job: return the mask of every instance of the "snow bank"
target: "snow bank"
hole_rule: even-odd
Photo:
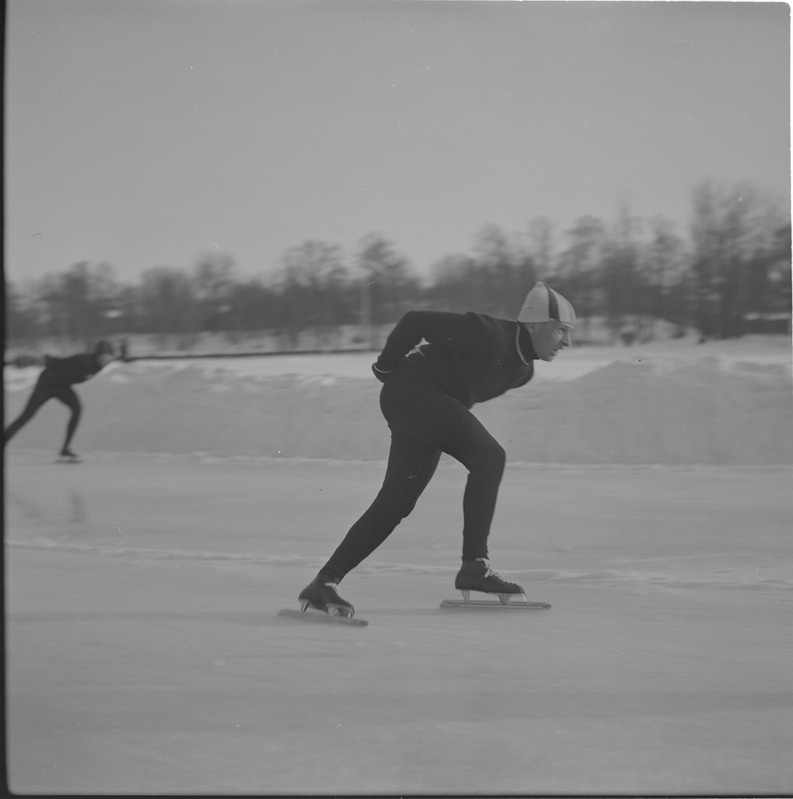
[[[677,342],[641,348],[578,348],[562,354],[554,364],[538,363],[536,377],[529,385],[473,410],[505,447],[511,461],[587,464],[793,464],[793,392],[789,340],[774,339],[698,346]],[[364,354],[116,363],[79,388],[86,410],[75,444],[77,449],[224,456],[383,460],[388,452],[388,430],[378,408],[379,385],[369,373],[372,354]],[[50,402],[13,442],[18,446],[55,449],[61,437],[66,410]],[[19,412],[39,370],[5,369],[6,422]]]

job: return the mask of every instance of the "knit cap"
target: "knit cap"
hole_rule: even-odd
[[[576,322],[575,312],[570,302],[543,282],[538,282],[529,292],[517,317],[517,321],[523,323],[558,321],[573,326]]]

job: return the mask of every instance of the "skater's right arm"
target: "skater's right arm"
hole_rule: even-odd
[[[375,376],[382,382],[422,340],[460,350],[467,350],[476,346],[476,338],[477,328],[474,314],[461,314],[446,312],[420,311],[410,311],[403,316],[387,338],[386,343],[378,359],[372,367]]]

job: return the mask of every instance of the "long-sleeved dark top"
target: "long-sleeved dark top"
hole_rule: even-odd
[[[443,391],[456,398],[468,408],[501,395],[510,389],[524,385],[533,377],[533,361],[536,357],[527,330],[515,322],[471,312],[464,314],[424,311],[412,311],[405,314],[390,334],[374,368],[380,378],[398,369],[417,370],[432,379]],[[422,340],[426,342],[413,351]]]
[[[39,378],[48,388],[55,391],[64,389],[74,384],[83,382],[96,374],[102,369],[102,365],[94,354],[78,354],[64,358],[59,358],[51,356],[45,356],[45,368]]]

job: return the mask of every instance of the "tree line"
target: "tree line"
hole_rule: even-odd
[[[406,310],[420,308],[455,311],[473,310],[507,318],[515,317],[526,291],[538,280],[545,280],[573,302],[585,336],[589,320],[600,318],[616,337],[629,320],[664,320],[683,331],[694,328],[702,338],[739,336],[748,330],[752,319],[789,319],[791,308],[791,227],[789,214],[767,200],[749,184],[722,185],[705,180],[693,189],[689,235],[684,239],[665,218],[637,219],[624,207],[610,225],[593,216],[583,216],[560,234],[549,219],[532,219],[520,233],[507,233],[496,225],[485,225],[477,234],[471,252],[446,256],[432,266],[429,277],[420,277],[394,243],[378,232],[367,236],[353,255],[332,243],[310,240],[285,251],[275,272],[251,278],[240,278],[232,256],[217,252],[203,253],[191,268],[161,266],[145,270],[135,285],[117,281],[112,265],[84,262],[23,286],[6,283],[6,335],[11,342],[53,337],[94,339],[116,334],[272,331],[294,335],[307,328],[329,328],[344,325],[381,325],[396,322]]]

